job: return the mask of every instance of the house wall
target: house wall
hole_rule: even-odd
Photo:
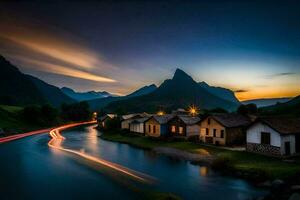
[[[211,143],[215,144],[217,143],[220,145],[226,145],[226,128],[219,123],[217,121],[210,117],[208,117],[200,123],[200,140],[206,143]],[[221,130],[224,130],[224,138],[221,138]],[[216,137],[213,136],[213,130],[216,129]],[[206,128],[210,129],[208,135],[206,135]],[[208,119],[210,119],[210,124],[208,124]]]
[[[186,125],[182,120],[177,117],[173,118],[170,122],[169,120],[168,126],[168,129],[169,135],[174,136],[186,136]],[[179,128],[181,127],[183,128],[183,132],[181,133],[179,132]],[[175,132],[172,132],[172,126],[175,126]]]
[[[186,136],[188,137],[192,136],[199,135],[200,130],[200,126],[197,124],[193,124],[195,125],[190,125],[186,126]]]
[[[161,136],[161,127],[159,123],[155,120],[153,118],[149,119],[149,120],[145,122],[145,135],[153,137],[157,137]],[[149,125],[151,128],[150,132],[149,130]],[[155,128],[155,134],[154,131],[154,126]],[[166,130],[165,132],[167,132]]]
[[[291,154],[295,154],[296,152],[296,146],[295,135],[285,135],[287,136],[282,136],[281,139],[281,153],[283,156],[286,152],[285,151],[285,142],[290,142],[290,150]]]
[[[129,129],[130,127],[130,122],[134,121],[131,119],[126,119],[128,120],[123,120],[121,123],[121,129]]]
[[[131,123],[130,126],[130,130],[131,132],[142,133],[143,135],[144,131],[144,123]]]
[[[247,145],[246,149],[249,151],[265,154],[276,155],[282,155],[284,150],[284,148],[282,148],[282,139],[279,133],[274,130],[268,126],[262,123],[257,123],[255,124],[249,128],[248,128],[246,137]],[[261,132],[266,132],[270,133],[270,145],[262,144],[261,143]]]

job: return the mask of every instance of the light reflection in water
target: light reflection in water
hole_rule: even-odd
[[[200,176],[205,177],[208,175],[209,170],[207,166],[201,166],[199,169]]]
[[[64,137],[60,135],[60,131],[68,128],[78,126],[78,125],[89,124],[87,123],[75,123],[77,124],[73,124],[64,126],[51,130],[49,133],[52,138],[48,143],[48,146],[54,149],[55,149],[71,153],[74,155],[80,156],[80,157],[93,162],[102,166],[109,168],[127,176],[135,179],[142,182],[149,183],[153,183],[155,180],[151,177],[147,175],[127,168],[122,166],[102,159],[89,155],[84,152],[84,148],[79,151],[74,150],[65,148],[62,145],[63,141],[65,138]]]

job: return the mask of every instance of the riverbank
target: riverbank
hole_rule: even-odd
[[[180,158],[181,159],[210,164],[214,168],[226,174],[236,176],[247,179],[257,184],[269,180],[282,179],[286,179],[296,174],[300,171],[300,158],[296,158],[291,160],[284,160],[277,158],[269,157],[252,153],[241,151],[234,151],[206,145],[185,141],[171,141],[154,139],[137,135],[129,134],[119,131],[109,132],[104,133],[100,136],[102,139],[124,143],[140,148],[146,149]]]

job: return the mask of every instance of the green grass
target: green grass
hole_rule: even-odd
[[[273,179],[278,178],[285,178],[293,175],[300,172],[300,158],[295,158],[296,163],[285,162],[279,158],[275,158],[256,154],[248,152],[242,152],[238,151],[226,150],[221,148],[199,144],[194,143],[186,141],[164,141],[152,139],[146,137],[127,134],[121,134],[116,132],[114,133],[105,133],[101,135],[102,139],[130,144],[140,148],[151,149],[155,147],[170,147],[190,152],[192,153],[209,154],[215,157],[216,159],[224,157],[228,158],[232,162],[232,166],[234,170],[246,172],[264,172],[268,177]]]
[[[0,109],[1,108],[6,111],[10,113],[16,113],[22,110],[24,108],[17,106],[12,106],[4,105],[0,105]]]

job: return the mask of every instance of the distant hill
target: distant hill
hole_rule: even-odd
[[[47,102],[42,94],[33,82],[24,74],[18,70],[18,68],[13,65],[4,58],[5,57],[0,56],[0,104],[15,105],[39,104]]]
[[[61,88],[61,90],[64,94],[78,101],[85,101],[95,99],[101,98],[112,97],[117,96],[112,94],[111,94],[105,91],[100,92],[102,91],[96,92],[97,91],[80,92],[76,92],[72,89],[67,87],[65,87]]]
[[[296,97],[295,97],[288,101],[284,103],[278,103],[275,105],[264,107],[261,108],[260,111],[263,115],[289,115],[296,116],[300,117],[300,95]]]
[[[216,87],[208,85],[206,82],[199,82],[199,85],[207,91],[212,94],[216,96],[225,100],[230,101],[235,103],[239,103],[239,101],[236,97],[233,91],[230,90],[225,88],[220,87]]]
[[[270,98],[256,99],[244,101],[240,102],[245,105],[247,104],[251,104],[252,103],[257,105],[257,107],[262,107],[274,105],[278,103],[284,103],[292,99],[293,98],[287,97],[283,98]]]
[[[135,97],[142,96],[142,95],[146,95],[156,90],[157,89],[156,85],[152,84],[153,85],[145,86],[137,90],[126,96],[112,97],[103,98],[99,99],[96,99],[88,101],[89,104],[91,108],[97,110],[97,109],[101,109],[108,105],[110,103],[116,101],[128,99]]]
[[[163,107],[166,110],[170,110],[179,108],[183,107],[187,107],[191,105],[196,105],[201,109],[205,109],[222,108],[228,110],[235,110],[239,106],[240,102],[234,102],[230,101],[208,92],[208,89],[200,85],[196,82],[188,75],[184,71],[177,69],[172,79],[165,80],[158,88],[149,94],[131,98],[127,99],[123,99],[116,101],[110,103],[106,108],[109,111],[113,111],[120,110],[128,112],[140,112],[145,111],[152,112],[157,111],[159,107]]]
[[[60,106],[63,103],[75,103],[76,101],[63,93],[58,87],[51,85],[35,77],[30,75],[26,75],[35,85],[42,94],[48,103],[56,107]]]

